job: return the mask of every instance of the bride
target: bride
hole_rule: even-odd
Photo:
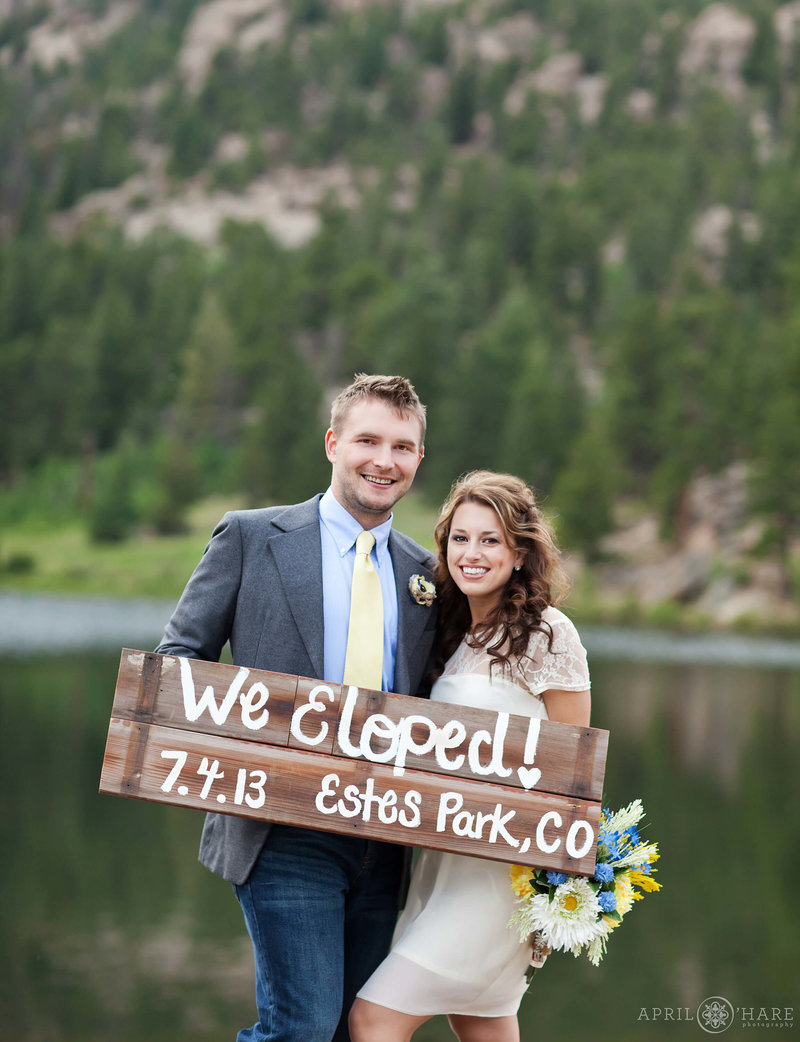
[[[433,700],[589,726],[590,696],[586,655],[572,622],[554,605],[560,573],[559,556],[551,531],[541,518],[531,491],[525,483],[510,475],[476,470],[454,484],[434,531],[438,551],[437,586],[440,606],[439,675],[430,694]],[[517,1011],[526,987],[525,973],[532,956],[530,944],[520,943],[517,932],[505,926],[516,907],[507,864],[425,849],[415,865],[406,906],[397,924],[390,953],[358,993],[349,1018],[352,1042],[408,1042],[417,1028],[436,1014],[446,1014],[459,1042],[519,1042]]]

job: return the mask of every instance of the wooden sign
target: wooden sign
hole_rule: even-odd
[[[338,685],[297,676],[126,649],[122,653],[100,784],[100,792],[396,842],[583,874],[593,873],[608,735],[606,731]]]

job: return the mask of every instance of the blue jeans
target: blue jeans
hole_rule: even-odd
[[[237,1042],[349,1042],[346,1017],[359,988],[387,953],[397,915],[404,851],[401,847],[370,840],[274,824],[248,882],[235,888],[254,947],[258,1023],[238,1033]]]

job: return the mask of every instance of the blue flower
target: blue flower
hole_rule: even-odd
[[[607,849],[611,860],[616,860],[621,857],[620,844],[620,834],[616,831],[609,832],[604,831],[599,834],[598,845],[604,845]]]
[[[548,883],[554,886],[559,886],[567,881],[567,876],[565,873],[547,870],[546,875]]]
[[[610,891],[603,891],[598,894],[598,902],[603,912],[612,912],[616,910],[617,904],[617,900],[615,894]]]
[[[614,871],[611,865],[606,863],[601,862],[596,865],[594,876],[595,881],[603,883],[611,882],[614,878]]]
[[[632,847],[638,846],[641,841],[637,828],[634,826],[630,826],[625,832]]]

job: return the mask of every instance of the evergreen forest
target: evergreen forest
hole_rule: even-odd
[[[328,482],[322,440],[330,396],[360,370],[409,375],[429,411],[429,434],[417,488],[437,504],[457,474],[480,465],[517,472],[536,487],[556,517],[562,543],[591,557],[614,524],[615,503],[635,496],[656,512],[665,538],[673,531],[688,481],[741,461],[747,465],[752,512],[764,521],[764,541],[788,562],[800,520],[800,176],[800,4],[763,0],[485,0],[346,3],[322,0],[73,0],[62,4],[36,0],[0,6],[0,524],[46,514],[54,524],[81,517],[96,540],[120,540],[146,525],[161,533],[180,531],[187,507],[212,492],[240,496],[253,504],[303,499]],[[296,193],[317,186],[312,206],[263,220],[243,205],[288,178]],[[227,213],[209,232],[202,220],[222,199]],[[177,203],[184,204],[185,220],[149,220]]]

